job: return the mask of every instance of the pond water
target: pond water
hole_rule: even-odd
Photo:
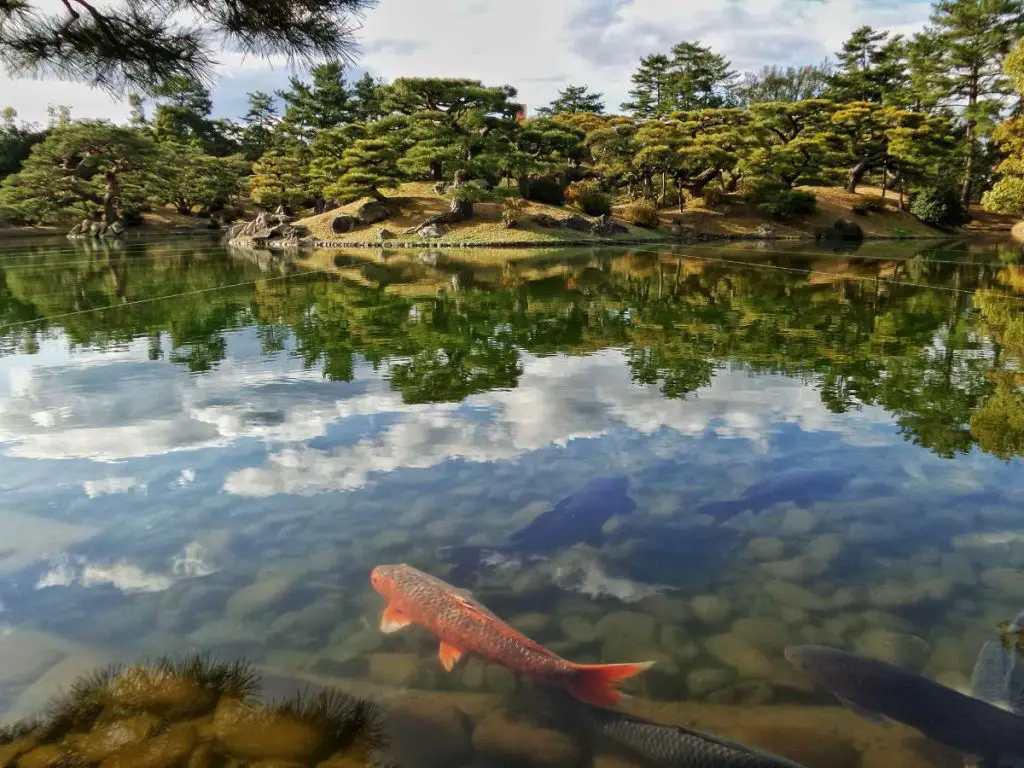
[[[662,722],[691,723],[818,765],[962,765],[962,760],[899,729],[882,729],[841,709],[785,662],[785,645],[820,642],[897,663],[965,691],[979,648],[1024,609],[1024,270],[1015,247],[953,242],[871,244],[849,250],[779,244],[530,252],[323,252],[288,258],[234,251],[202,238],[145,244],[5,243],[0,252],[0,708],[11,719],[33,713],[61,686],[97,663],[200,651],[249,660],[277,678],[414,695],[436,691],[475,717],[524,686],[500,667],[469,660],[446,674],[437,661],[437,641],[418,628],[384,636],[377,627],[383,602],[370,588],[368,573],[377,564],[405,562],[467,588],[491,610],[545,646],[578,663],[656,660],[654,668],[626,684],[630,709]]]

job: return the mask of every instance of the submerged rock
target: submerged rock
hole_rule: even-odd
[[[402,687],[410,685],[416,676],[420,665],[420,660],[415,654],[405,653],[375,653],[369,656],[369,678],[375,682],[396,687]]]
[[[390,708],[385,715],[384,724],[387,747],[384,755],[388,764],[411,768],[447,768],[466,764],[470,758],[472,750],[471,737],[472,724],[468,716],[456,706],[440,698],[405,700]]]
[[[719,595],[700,595],[691,599],[690,608],[695,617],[704,624],[715,625],[724,623],[730,616],[732,612],[732,606],[729,600]]]
[[[560,627],[563,635],[574,642],[579,643],[589,643],[598,639],[601,635],[601,631],[595,624],[580,616],[568,616],[560,621]]]
[[[773,664],[761,650],[746,637],[737,633],[730,633],[713,636],[705,642],[705,648],[709,653],[737,671],[742,677],[769,678],[773,675]]]
[[[290,590],[293,582],[290,578],[278,577],[273,577],[266,580],[257,581],[237,591],[227,602],[225,614],[229,619],[241,620],[270,608]]]
[[[526,723],[510,719],[504,712],[494,711],[485,717],[476,727],[473,733],[472,744],[477,756],[486,764],[506,766],[527,766],[531,768],[575,768],[586,764],[586,756],[581,748],[571,736],[551,729],[535,727]]]
[[[991,588],[998,590],[1008,596],[1017,599],[1024,599],[1024,573],[1012,568],[993,568],[984,571],[981,576],[982,583]]]
[[[686,675],[686,686],[691,697],[699,699],[705,698],[709,694],[727,686],[734,677],[734,673],[722,668],[711,667],[696,669]]]
[[[653,645],[656,623],[654,619],[643,614],[623,611],[607,615],[598,622],[596,629],[604,639],[602,658],[605,662],[630,661],[635,648]]]
[[[747,554],[754,560],[759,561],[776,561],[781,559],[785,549],[785,544],[782,540],[772,537],[757,537],[750,540],[746,547]]]

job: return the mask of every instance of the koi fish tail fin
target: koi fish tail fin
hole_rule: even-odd
[[[649,669],[655,662],[651,662],[595,665],[577,665],[565,683],[566,689],[576,698],[586,703],[606,707],[615,705],[622,695],[615,687],[619,682],[635,676]]]

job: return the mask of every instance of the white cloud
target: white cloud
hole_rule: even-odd
[[[667,400],[656,387],[638,386],[631,381],[625,359],[620,351],[608,351],[586,357],[523,358],[523,373],[516,388],[483,393],[466,399],[464,405],[446,404],[406,405],[378,379],[366,394],[348,399],[345,410],[351,413],[367,411],[401,414],[399,420],[358,443],[322,451],[299,442],[271,454],[264,465],[236,470],[227,476],[223,489],[231,493],[258,497],[280,493],[307,494],[363,487],[376,474],[404,468],[428,468],[453,458],[477,462],[509,460],[548,446],[567,444],[570,440],[597,437],[622,426],[648,434],[667,427],[685,435],[699,435],[708,430],[720,437],[745,439],[765,448],[772,429],[780,423],[793,423],[808,431],[829,430],[841,433],[848,442],[873,440],[872,425],[890,422],[886,413],[873,407],[840,416],[829,412],[813,389],[797,381],[780,377],[752,377],[740,372],[721,371],[709,388],[689,400]],[[489,413],[490,419],[467,418],[467,409]]]
[[[676,0],[538,0],[481,0],[469,6],[465,0],[384,0],[368,14],[359,35],[363,51],[359,65],[389,79],[406,75],[476,77],[490,84],[511,84],[519,89],[522,100],[532,107],[543,105],[566,83],[585,83],[606,94],[609,107],[614,109],[625,98],[631,73],[641,55],[666,50],[677,41],[699,39],[730,58],[738,69],[757,68],[763,64],[816,63],[836,50],[853,29],[864,24],[906,33],[920,28],[927,19],[930,4],[924,0],[897,3],[880,0],[709,0],[699,3],[681,3]],[[44,121],[47,104],[69,104],[77,117],[126,118],[126,106],[82,85],[10,79],[0,75],[0,101],[15,107],[25,120]],[[271,90],[285,83],[287,72],[279,62],[273,68],[263,60],[222,54],[221,83],[218,92],[218,114],[238,116],[241,88]]]
[[[88,498],[95,498],[100,496],[127,493],[133,490],[144,495],[147,490],[147,485],[132,477],[109,477],[96,480],[91,480],[83,482],[83,488]]]

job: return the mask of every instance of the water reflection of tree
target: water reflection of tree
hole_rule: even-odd
[[[409,403],[457,401],[473,393],[516,386],[522,371],[522,354],[584,354],[610,347],[623,348],[635,383],[659,387],[666,397],[686,397],[709,385],[718,369],[737,365],[750,372],[803,378],[817,386],[824,404],[835,413],[875,404],[893,413],[905,438],[947,457],[979,447],[1005,459],[1024,450],[1020,364],[1024,357],[1024,267],[976,261],[967,247],[923,250],[904,260],[872,260],[855,255],[842,262],[807,253],[786,257],[752,254],[758,265],[747,267],[657,253],[636,253],[613,259],[598,253],[529,259],[496,267],[448,256],[435,264],[399,255],[388,260],[386,273],[361,268],[360,255],[348,258],[359,279],[320,274],[261,280],[258,265],[207,250],[177,246],[88,254],[72,267],[54,266],[68,256],[35,256],[0,272],[0,324],[19,323],[0,332],[1,351],[29,350],[50,329],[43,317],[103,308],[54,320],[74,344],[112,345],[148,335],[151,355],[204,372],[226,355],[225,331],[255,321],[264,354],[292,350],[307,368],[321,367],[328,379],[350,381],[360,360],[387,371],[392,386]],[[177,299],[131,304],[138,299],[189,293]],[[253,285],[220,291],[206,289],[249,281]],[[417,295],[416,285],[445,286]],[[939,284],[948,290],[934,290],[907,283]]]

